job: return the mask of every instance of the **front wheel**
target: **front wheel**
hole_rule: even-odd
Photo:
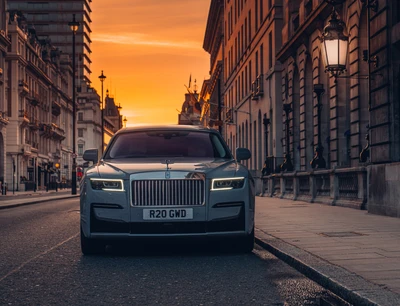
[[[250,253],[253,251],[254,245],[254,238],[255,240],[254,231],[254,227],[252,231],[252,232],[246,236],[239,239],[236,244],[236,250],[242,253]]]
[[[84,255],[94,255],[103,253],[105,250],[105,245],[101,241],[97,241],[93,239],[88,238],[84,236],[82,229],[80,230],[81,250]]]

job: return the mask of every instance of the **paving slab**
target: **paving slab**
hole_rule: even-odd
[[[350,208],[333,206],[325,204],[313,204],[289,200],[266,197],[256,197],[256,239],[259,244],[312,279],[350,303],[357,305],[400,305],[400,261],[398,257],[400,242],[400,218],[372,215],[365,211]]]

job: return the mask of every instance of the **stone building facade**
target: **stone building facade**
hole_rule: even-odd
[[[91,0],[60,0],[42,1],[8,0],[8,10],[17,10],[23,13],[28,24],[33,24],[40,39],[46,38],[50,39],[51,43],[59,48],[64,53],[72,55],[72,33],[68,24],[72,19],[74,13],[76,16],[76,20],[81,24],[76,34],[76,40],[75,44],[77,71],[77,85],[78,89],[82,86],[81,83],[86,83],[90,84],[91,68],[91,31]]]
[[[239,146],[248,147],[252,152],[252,158],[247,165],[256,173],[261,170],[263,158],[267,156],[268,174],[259,190],[269,195],[367,209],[371,212],[400,217],[400,206],[397,200],[399,192],[400,174],[400,114],[399,67],[400,13],[398,1],[380,0],[328,0],[256,0],[240,1],[224,0],[223,34],[223,53],[224,80],[223,85],[223,105],[227,110],[224,114],[226,131],[225,136],[232,149]],[[349,46],[347,54],[346,72],[336,78],[326,72],[321,53],[322,45],[321,38],[324,28],[331,18],[333,1],[339,18],[344,22],[346,31],[349,35]],[[322,156],[325,162],[322,169],[314,168],[317,145],[323,146]],[[218,32],[217,26],[211,29],[209,21],[206,31]],[[286,167],[288,158],[292,167]],[[212,0],[211,9],[216,6]],[[213,37],[209,32],[205,37]]]
[[[104,111],[104,117],[105,145],[108,144],[111,138],[118,130],[122,128],[122,116],[120,112],[122,108],[120,104],[116,105],[115,96],[110,94],[107,88],[106,93]]]
[[[83,84],[82,89],[77,99],[77,113],[76,117],[77,121],[76,146],[77,152],[77,157],[76,161],[79,168],[84,168],[85,162],[83,159],[83,154],[86,149],[96,148],[101,152],[102,135],[101,132],[101,121],[100,98],[95,89],[92,88]]]
[[[222,89],[224,82],[223,68],[224,66],[223,58],[224,48],[223,40],[224,36],[224,0],[219,0],[217,1],[211,1],[204,40],[202,48],[210,54],[210,78],[204,81],[201,88],[200,95],[204,101],[201,113],[201,118],[200,120],[204,126],[209,126],[219,130],[222,135],[227,136],[223,123],[223,115],[224,111],[223,102],[224,97],[223,94]]]
[[[6,73],[4,81],[6,94],[3,108],[8,117],[5,145],[5,151],[6,157],[4,182],[8,183],[8,190],[33,190],[51,187],[56,181],[60,180],[60,169],[65,166],[70,167],[69,159],[64,157],[71,153],[72,143],[71,131],[72,127],[72,102],[70,98],[72,73],[68,57],[61,56],[59,50],[45,40],[39,40],[34,29],[29,27],[22,16],[17,13],[10,12],[10,19],[7,27],[8,35],[11,43],[6,56]]]
[[[85,11],[90,10],[89,1],[75,1],[75,4],[56,1],[41,3],[42,9],[37,8],[38,2],[11,1],[12,5],[3,0],[0,3],[0,178],[1,188],[7,184],[8,191],[32,190],[54,188],[57,182],[69,187],[72,178],[73,134],[72,70],[71,49],[72,34],[68,26],[72,12],[81,13],[83,29],[77,34],[77,47],[79,86],[75,89],[78,93],[76,99],[77,119],[76,126],[77,130],[76,145],[78,166],[83,167],[82,153],[86,148],[101,148],[102,139],[100,98],[95,89],[90,86],[90,57],[90,39],[87,31],[90,31],[90,19]],[[113,111],[104,115],[106,142],[122,126],[119,112],[121,108],[112,101],[110,108],[114,105]],[[53,21],[51,29],[46,29],[45,22],[49,17]],[[67,13],[60,8],[64,6],[72,6]],[[59,26],[65,30],[58,33]],[[51,43],[57,41],[61,47]],[[84,60],[80,60],[85,52]],[[2,194],[5,189],[0,188]],[[36,14],[39,9],[40,15]]]
[[[284,22],[282,32],[282,47],[277,54],[277,58],[282,64],[282,104],[290,104],[292,111],[289,116],[289,131],[290,135],[289,150],[293,159],[294,169],[300,171],[311,171],[310,165],[318,139],[318,97],[314,89],[316,84],[323,87],[320,135],[327,169],[336,169],[339,174],[323,178],[330,181],[329,203],[340,205],[361,207],[375,212],[400,216],[400,207],[387,199],[395,190],[387,186],[393,184],[393,175],[383,184],[389,188],[382,188],[382,183],[378,184],[378,180],[385,182],[385,173],[376,171],[377,164],[391,164],[400,161],[399,147],[399,97],[395,89],[399,81],[399,63],[396,59],[395,44],[392,40],[396,25],[399,21],[398,4],[393,1],[369,1],[369,7],[366,1],[344,1],[334,7],[339,17],[344,23],[349,34],[349,45],[346,72],[336,78],[325,72],[321,52],[322,44],[320,39],[324,26],[328,23],[333,8],[331,4],[323,1],[292,1],[284,0]],[[298,180],[298,187],[307,189],[309,183]],[[297,192],[291,186],[288,193]],[[289,186],[294,183],[289,180]]]
[[[212,106],[218,105],[224,125],[220,129],[232,151],[237,147],[248,147],[252,152],[252,158],[244,163],[255,173],[261,169],[267,155],[282,157],[282,130],[280,124],[282,112],[280,92],[281,88],[281,66],[276,60],[275,56],[281,45],[282,11],[281,1],[256,0],[240,1],[226,0],[218,1],[211,1],[203,48],[211,54],[210,68],[211,76],[210,80],[212,85],[209,94],[211,98]],[[269,122],[274,124],[265,124]]]
[[[6,109],[7,103],[6,87],[5,82],[7,69],[6,62],[6,57],[8,49],[11,44],[7,34],[8,32],[8,15],[6,12],[6,7],[7,5],[5,0],[1,0],[0,3],[0,183],[0,195],[2,192],[2,188],[5,181],[6,169],[6,154],[7,126],[9,122],[7,108]]]

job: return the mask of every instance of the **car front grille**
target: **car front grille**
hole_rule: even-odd
[[[204,180],[194,179],[171,179],[159,180],[156,179],[152,180],[132,180],[132,205],[137,206],[198,206],[204,204],[205,189]]]

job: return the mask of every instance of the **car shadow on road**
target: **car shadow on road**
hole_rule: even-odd
[[[208,241],[210,240],[177,239],[158,240],[154,239],[155,240],[143,241],[122,241],[107,245],[104,253],[98,255],[105,256],[175,256],[179,255],[190,256],[197,256],[236,255],[240,254],[243,255],[243,252],[239,251],[236,246],[234,240],[215,240]]]

